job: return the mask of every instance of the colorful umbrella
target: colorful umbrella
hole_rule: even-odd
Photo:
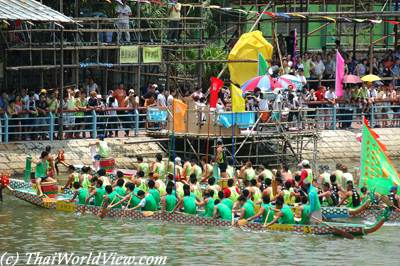
[[[381,79],[381,78],[375,75],[371,74],[364,76],[360,79],[365,82],[369,82],[380,81]]]
[[[304,87],[300,78],[296,76],[288,74],[286,74],[281,76],[278,79],[279,83],[284,87],[281,88],[285,89],[289,89],[287,88],[292,85],[293,89],[300,90]]]
[[[268,75],[262,75],[264,76],[259,76],[251,79],[244,83],[241,88],[243,92],[243,93],[248,92],[252,92],[257,87],[264,91],[268,91],[272,90],[272,86],[273,82],[272,78]]]
[[[343,83],[350,84],[356,84],[361,83],[363,82],[359,76],[353,75],[349,74],[351,75],[345,75],[343,78]]]

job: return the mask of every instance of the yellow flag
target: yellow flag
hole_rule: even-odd
[[[174,99],[173,102],[173,115],[174,131],[177,132],[184,132],[186,131],[185,118],[186,112],[188,107],[185,103],[180,100]]]
[[[233,83],[231,86],[231,91],[232,107],[232,111],[235,112],[244,112],[245,110],[245,101],[242,95],[242,90],[234,85]]]

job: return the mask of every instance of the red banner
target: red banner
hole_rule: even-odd
[[[215,77],[211,77],[210,96],[210,108],[216,108],[216,107],[218,100],[218,95],[220,90],[223,85],[223,81]]]

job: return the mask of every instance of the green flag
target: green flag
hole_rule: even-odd
[[[265,60],[261,53],[258,53],[258,76],[261,76],[266,74],[269,66],[268,67],[268,63]]]
[[[400,184],[400,180],[396,169],[390,160],[385,154],[386,148],[378,139],[379,137],[373,130],[368,127],[368,121],[364,120],[363,126],[362,139],[361,171],[361,176],[359,184],[360,187],[366,186],[369,190],[373,190],[382,195],[389,195],[391,187]]]

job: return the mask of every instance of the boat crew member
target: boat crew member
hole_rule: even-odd
[[[190,177],[189,184],[191,192],[194,194],[196,199],[200,201],[201,201],[203,197],[202,192],[200,185],[196,176],[194,173],[190,175]]]
[[[35,179],[37,187],[39,193],[39,197],[43,196],[41,185],[42,182],[54,182],[56,181],[52,178],[47,176],[48,162],[48,152],[44,151],[43,151],[40,156],[39,160],[32,161],[36,164],[35,173]]]
[[[301,166],[302,168],[301,173],[301,177],[300,181],[299,186],[302,186],[304,182],[304,180],[307,180],[309,184],[311,184],[313,180],[313,174],[311,169],[310,164],[308,160],[304,160],[297,166]]]
[[[353,184],[353,182],[349,180],[348,182],[347,180],[347,191],[342,193],[341,194],[341,199],[338,205],[338,206],[342,205],[346,200],[347,202],[347,207],[354,208],[359,206],[361,202],[359,193],[357,191],[354,187]]]
[[[161,180],[165,180],[166,175],[166,171],[164,163],[162,161],[162,156],[160,153],[156,155],[156,161],[153,165],[152,170],[153,173],[157,173],[159,177]]]
[[[212,177],[213,175],[213,166],[207,162],[206,158],[204,157],[203,157],[200,162],[202,167],[202,175],[201,182],[207,182],[208,178]]]
[[[241,195],[238,200],[239,207],[240,209],[239,220],[242,219],[247,219],[255,215],[254,206],[251,200],[246,198],[246,196],[245,195]]]
[[[215,201],[213,197],[214,197],[214,191],[212,190],[206,190],[205,193],[204,198],[205,196],[204,200],[199,203],[199,206],[204,206],[204,216],[207,217],[213,217],[214,215],[215,204],[214,203]]]
[[[329,183],[325,182],[322,186],[322,192],[318,195],[322,202],[321,205],[325,207],[336,206],[338,202],[337,203],[337,199],[334,195],[330,188],[330,187]]]
[[[137,189],[134,184],[129,182],[129,183],[126,184],[127,192],[125,196],[119,201],[119,204],[123,204],[122,203],[127,201],[128,203],[126,206],[126,208],[135,208],[140,202],[141,201],[137,195],[136,196],[135,190]]]
[[[224,204],[232,210],[234,205],[234,202],[228,197],[230,197],[230,193],[229,189],[227,194],[226,195],[223,191],[219,191],[218,194],[218,199],[222,202],[220,203]]]
[[[103,168],[102,168],[97,171],[97,173],[98,179],[102,180],[103,184],[103,186],[111,185],[111,181],[109,177],[106,174],[106,170]]]
[[[265,219],[267,219],[267,223],[269,223],[273,221],[274,217],[274,213],[273,206],[271,205],[269,196],[264,195],[262,198],[262,203],[258,213],[253,216],[248,218],[247,221],[250,221],[255,220],[260,217],[262,217],[261,222],[264,223],[265,221]],[[267,217],[268,214],[268,219]]]
[[[397,186],[393,186],[390,190],[390,194],[387,196],[389,200],[392,204],[392,209],[400,210],[400,198],[398,194],[397,195],[397,190],[398,190]]]
[[[221,178],[228,178],[227,171],[228,163],[227,165],[226,153],[225,149],[223,145],[222,139],[218,138],[220,139],[217,139],[217,142],[215,162],[218,163],[218,168],[219,166]]]
[[[103,203],[102,207],[108,206],[107,207],[108,209],[113,208],[121,208],[120,198],[116,195],[118,195],[116,191],[114,190],[113,189],[111,185],[107,185],[109,186],[105,186],[106,195],[103,198]]]
[[[98,139],[94,144],[90,144],[90,146],[91,146],[95,145],[97,149],[97,153],[95,156],[95,160],[99,160],[102,158],[109,158],[110,156],[111,151],[106,141],[104,141],[104,136],[105,135],[101,134],[99,136],[98,134]]]
[[[295,223],[294,218],[294,216],[289,206],[285,204],[284,205],[284,201],[282,197],[278,197],[276,201],[275,210],[274,210],[276,214],[275,214],[274,218],[271,222],[266,225],[266,227],[268,227],[276,223],[283,224],[293,224]]]
[[[305,179],[305,183],[303,186],[304,190],[307,191],[310,207],[310,216],[312,220],[310,221],[313,223],[317,223],[322,220],[321,206],[320,203],[318,195],[318,191],[312,184],[308,183],[308,179]]]
[[[118,178],[116,184],[115,188],[114,189],[117,194],[117,195],[119,198],[123,198],[126,194],[126,189],[124,188],[125,182],[126,181],[122,178]]]
[[[140,203],[131,210],[135,210],[140,208],[144,211],[157,211],[157,205],[155,200],[153,196],[149,193],[146,194],[144,191],[140,190],[139,190],[137,194],[138,198],[140,199]]]
[[[158,209],[160,206],[160,200],[161,202],[160,192],[155,188],[155,184],[156,184],[154,180],[149,180],[148,183],[148,193],[150,193],[153,197],[156,203]]]
[[[137,163],[136,170],[138,171],[142,171],[144,172],[144,176],[147,177],[148,177],[150,170],[149,164],[143,161],[143,157],[139,155],[138,157],[137,155]]]
[[[189,177],[192,170],[191,168],[191,164],[190,161],[186,160],[183,166],[183,167],[181,175],[181,177],[180,177],[182,182],[187,183],[187,181]]]
[[[100,206],[102,205],[104,196],[106,193],[105,189],[103,185],[103,181],[100,179],[96,179],[95,184],[95,188],[92,189],[89,196],[87,198],[85,202],[85,206],[89,203],[90,199],[94,197],[93,204],[94,202],[94,206]]]
[[[91,184],[90,180],[92,179],[92,175],[89,174],[91,168],[86,166],[83,166],[82,169],[82,173],[80,178],[81,182],[81,186],[85,188],[89,188],[91,185]]]
[[[176,197],[172,192],[173,192],[173,186],[169,186],[166,188],[166,192],[167,194],[161,198],[161,202],[162,210],[164,210],[168,212],[172,212],[174,209],[178,201]]]
[[[307,196],[303,196],[301,199],[301,205],[300,205],[297,207],[298,211],[298,216],[300,219],[299,224],[310,224],[310,215],[311,217],[310,209],[310,205],[308,204],[308,200]]]
[[[240,195],[239,194],[239,189],[233,184],[235,183],[234,179],[230,178],[229,180],[228,178],[227,185],[228,187],[224,189],[224,195],[227,195],[229,192],[229,198],[233,201],[231,202],[236,202]]]
[[[184,190],[184,195],[183,199],[180,199],[174,210],[174,211],[178,209],[183,207],[183,212],[187,214],[197,214],[197,205],[201,205],[201,203],[197,202],[195,198],[196,197],[191,196],[190,189],[191,188],[184,187],[183,192]]]
[[[51,145],[50,147],[49,145],[45,147],[45,150],[48,154],[48,164],[47,175],[52,178],[54,178],[56,172],[55,170],[54,159],[51,153]]]
[[[261,175],[262,179],[263,180],[267,179],[265,178],[272,180],[273,174],[269,169],[267,169],[262,165],[261,164],[258,168],[258,172],[259,172],[258,176],[260,177]]]
[[[216,181],[214,177],[212,177],[208,179],[208,185],[207,189],[210,190],[214,190],[214,199],[218,199],[218,193],[221,189],[219,185],[215,184]]]
[[[80,179],[80,174],[78,173],[73,165],[69,165],[68,168],[68,177],[67,182],[63,188],[64,190],[68,188],[72,188],[72,184],[75,182],[82,182],[81,177]]]
[[[79,182],[75,182],[74,181],[73,186],[75,190],[73,197],[68,201],[73,202],[74,202],[77,197],[78,199],[78,204],[83,205],[85,205],[87,199],[89,195],[89,191],[88,188],[85,188],[81,187]]]
[[[191,174],[195,174],[197,180],[201,180],[202,176],[202,168],[197,164],[195,159],[192,159],[190,163],[191,163],[191,172],[189,176],[189,178]]]
[[[215,218],[213,219],[219,218],[225,221],[231,221],[232,219],[232,210],[224,204],[218,199],[214,201],[215,206],[214,207],[214,212],[212,217]]]
[[[294,190],[294,188],[292,188],[292,182],[288,181],[286,181],[284,185],[284,187],[281,192],[282,197],[283,195],[284,200],[284,204],[290,205],[294,205],[295,201],[296,194]]]
[[[339,201],[339,192],[343,190],[341,188],[337,183],[337,178],[336,174],[332,174],[330,177],[331,188],[330,189],[332,196],[335,199],[336,203],[336,205]]]
[[[175,177],[176,181],[180,181],[183,174],[183,170],[182,166],[181,159],[180,157],[176,157],[175,160]]]
[[[247,161],[245,165],[241,167],[240,174],[240,175],[243,180],[247,180],[249,181],[256,178],[256,173],[253,167],[252,168],[252,163],[249,161]]]

